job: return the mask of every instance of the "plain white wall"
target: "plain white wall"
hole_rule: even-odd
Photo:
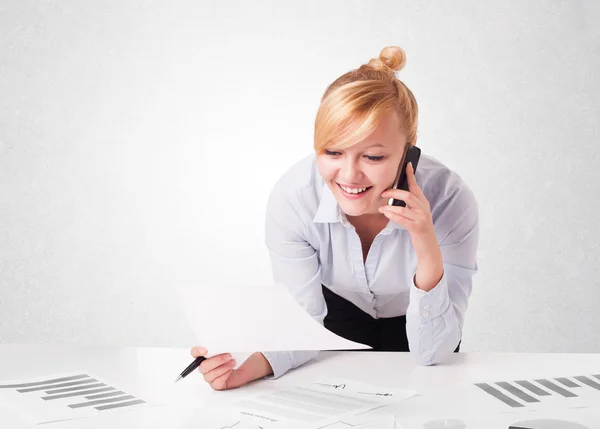
[[[461,174],[478,197],[481,218],[480,265],[466,321],[462,351],[524,351],[600,352],[600,256],[599,97],[599,3],[571,1],[511,2],[485,1],[456,2],[343,0],[183,2],[2,0],[0,7],[0,343],[58,343],[189,347],[194,340],[174,297],[173,284],[182,281],[212,288],[271,282],[269,260],[263,241],[265,202],[273,184],[290,165],[311,152],[314,115],[324,89],[336,77],[378,55],[382,47],[395,43],[407,51],[408,65],[398,76],[412,89],[420,105],[419,147]]]

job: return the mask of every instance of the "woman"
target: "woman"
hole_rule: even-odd
[[[296,164],[277,182],[269,198],[266,219],[266,244],[270,252],[274,280],[285,285],[305,309],[328,329],[345,338],[369,345],[379,351],[410,351],[421,365],[431,365],[442,361],[459,348],[464,318],[472,286],[472,276],[477,272],[478,208],[473,194],[457,175],[438,161],[426,155],[421,155],[416,174],[411,166],[407,168],[408,192],[391,188],[408,146],[417,144],[417,104],[412,93],[395,75],[406,63],[404,51],[397,46],[383,48],[379,57],[335,80],[325,91],[316,117],[314,140],[315,153]],[[238,369],[228,353],[206,359],[198,368],[214,390],[234,388],[263,377],[277,377],[315,357],[317,352],[255,352]],[[407,207],[387,206],[389,197],[405,201]],[[193,347],[191,353],[195,357],[208,353],[203,347]]]

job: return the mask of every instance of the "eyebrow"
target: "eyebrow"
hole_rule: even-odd
[[[386,148],[385,147],[383,144],[379,143],[375,143],[375,144],[367,146],[366,149],[378,147]]]

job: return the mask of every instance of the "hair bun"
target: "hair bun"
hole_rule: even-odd
[[[383,48],[378,57],[370,60],[368,64],[370,66],[381,71],[385,71],[394,73],[403,69],[406,64],[406,54],[399,46],[388,46]]]

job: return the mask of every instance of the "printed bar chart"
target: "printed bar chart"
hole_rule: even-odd
[[[35,392],[42,392],[46,394],[39,399],[46,401],[73,397],[74,401],[78,401],[77,397],[82,396],[87,400],[84,402],[78,402],[66,405],[71,408],[76,408],[99,405],[96,409],[100,411],[116,407],[131,406],[144,403],[145,401],[138,399],[115,388],[108,386],[104,383],[100,383],[95,379],[86,374],[80,374],[73,376],[28,383],[8,385],[0,385],[0,389],[13,389],[21,394],[25,394]],[[103,392],[108,392],[104,394],[114,396],[114,397],[103,399],[97,399],[97,395],[91,395]],[[110,403],[121,402],[120,404],[114,404],[111,406],[99,406],[102,404]]]
[[[66,420],[85,417],[118,409],[126,409],[146,404],[146,401],[128,392],[113,386],[109,383],[86,373],[76,373],[71,375],[59,376],[49,376],[45,378],[31,381],[7,383],[0,383],[0,404],[3,399],[11,404],[17,412],[21,411],[23,417],[37,424],[44,422]]]
[[[473,384],[481,391],[510,408],[519,409],[534,407],[547,401],[561,401],[565,404],[581,400],[593,400],[600,401],[600,374],[550,378],[537,378],[530,380],[521,380],[486,382],[482,382]]]

